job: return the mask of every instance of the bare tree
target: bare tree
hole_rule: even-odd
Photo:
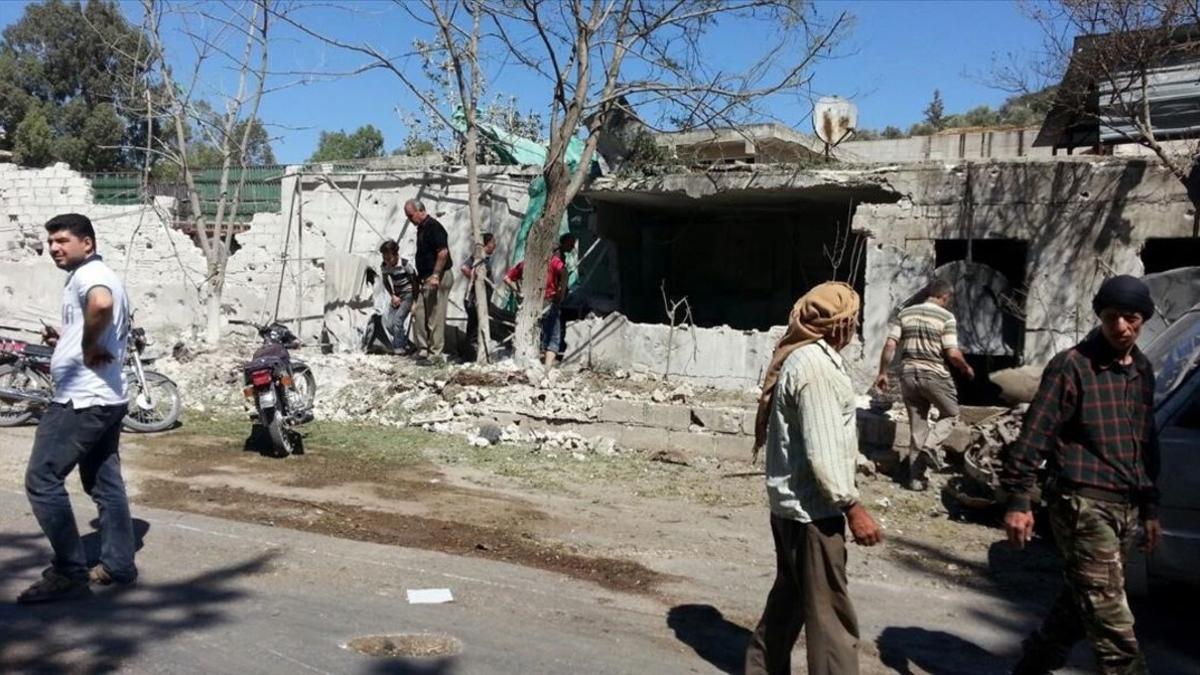
[[[773,95],[802,93],[814,63],[830,53],[851,22],[845,12],[823,22],[809,0],[516,0],[424,0],[419,4],[394,0],[412,18],[438,36],[413,52],[387,52],[382,48],[329,35],[294,18],[286,20],[303,32],[328,44],[361,54],[368,59],[355,73],[378,68],[391,72],[448,128],[454,128],[445,111],[430,103],[416,69],[406,68],[403,59],[431,45],[444,54],[456,80],[469,135],[478,124],[477,110],[485,61],[519,66],[542,78],[548,92],[548,145],[541,176],[546,196],[544,211],[531,229],[526,243],[523,297],[514,338],[516,357],[523,363],[538,362],[537,343],[547,268],[565,212],[589,177],[599,133],[615,112],[628,105],[654,111],[661,123],[648,126],[659,131],[738,125],[757,113],[756,106]],[[706,41],[713,30],[727,21],[743,21],[756,37],[746,65],[728,71],[714,66]],[[476,157],[463,153],[469,172]],[[477,252],[482,244],[473,214]],[[570,151],[583,141],[578,159]]]
[[[361,43],[327,34],[293,16],[278,14],[280,18],[303,33],[324,43],[366,57],[366,61],[356,69],[356,74],[379,68],[391,72],[421,104],[422,111],[440,121],[440,128],[453,132],[463,140],[462,159],[467,169],[468,187],[468,211],[472,229],[474,257],[480,261],[484,255],[481,193],[478,177],[479,145],[479,107],[484,87],[480,56],[481,26],[485,11],[483,0],[423,0],[419,3],[393,0],[413,21],[428,28],[432,37],[427,40],[419,40],[412,51],[396,56],[368,43]],[[486,280],[482,274],[476,274],[473,289],[478,320],[477,361],[486,362],[490,331]],[[461,126],[451,118],[452,112],[442,107],[453,97],[464,115]],[[420,79],[400,59],[414,56],[421,57],[423,64]],[[447,96],[432,95],[431,89],[451,89]],[[448,70],[451,75],[443,78],[440,69]]]
[[[156,116],[163,118],[171,131],[168,138],[158,139],[149,150],[176,168],[189,196],[185,217],[206,260],[207,274],[201,289],[206,309],[205,340],[211,344],[219,340],[221,332],[221,304],[226,281],[226,270],[247,171],[247,158],[252,130],[266,86],[268,59],[268,30],[272,13],[271,0],[254,0],[244,3],[179,5],[168,8],[154,0],[143,0],[144,26],[150,42],[152,65],[148,76],[157,79],[153,90],[160,92]],[[221,160],[214,216],[206,215],[197,185],[196,164],[188,149],[193,132],[201,133],[219,152]],[[209,63],[223,61],[238,72],[236,89],[223,95],[224,111],[214,116],[201,100],[202,72]],[[163,18],[173,12],[184,42],[195,49],[186,81],[177,77],[162,37]],[[241,45],[240,55],[228,49],[226,43],[236,38]],[[228,13],[214,14],[216,8],[228,9]],[[231,181],[234,168],[239,169],[236,180]]]
[[[655,110],[662,123],[648,122],[658,131],[737,125],[756,112],[754,105],[777,93],[801,91],[813,64],[830,51],[849,24],[849,16],[842,13],[829,23],[820,22],[812,4],[803,0],[570,0],[558,3],[518,0],[488,4],[489,24],[508,57],[545,79],[550,89],[549,145],[541,176],[546,190],[545,209],[527,237],[522,301],[514,336],[515,356],[521,363],[536,363],[539,327],[547,268],[564,214],[587,180],[600,131],[614,114],[625,105],[637,105],[640,111]],[[747,22],[746,30],[756,32],[748,50],[752,60],[745,67],[726,71],[713,66],[706,41],[711,31],[726,20]],[[583,147],[578,161],[568,162],[568,151],[574,139],[582,137]]]
[[[1023,3],[1023,11],[1041,27],[1044,38],[1044,51],[1025,59],[1010,58],[995,69],[994,82],[1003,89],[1028,93],[1045,84],[1062,79],[1048,123],[1059,133],[1078,136],[1067,141],[1076,145],[1088,140],[1099,147],[1102,135],[1114,142],[1131,142],[1147,148],[1186,189],[1196,208],[1195,224],[1200,228],[1200,194],[1192,185],[1200,153],[1199,132],[1167,130],[1154,119],[1167,111],[1152,109],[1153,88],[1163,85],[1169,68],[1200,62],[1200,3],[1195,0],[1052,0]],[[1167,143],[1190,138],[1188,143]]]

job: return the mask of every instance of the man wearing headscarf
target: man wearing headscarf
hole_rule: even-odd
[[[869,547],[882,541],[881,530],[861,504],[855,484],[857,448],[855,391],[840,352],[856,334],[859,295],[845,283],[831,282],[818,285],[797,301],[790,315],[788,329],[776,347],[764,380],[756,424],[755,455],[765,445],[766,480],[771,512],[770,522],[776,550],[777,573],[761,619],[748,646],[745,665],[747,675],[790,674],[790,654],[802,628],[806,631],[808,673],[850,675],[858,673],[858,626],[847,588],[845,530],[848,523],[855,542]]]
[[[1081,343],[1054,357],[1046,367],[1037,393],[1026,414],[1021,435],[1002,465],[1001,485],[1011,496],[1004,524],[1010,541],[1019,550],[1032,538],[1034,523],[1031,504],[1037,466],[1046,459],[1052,475],[1044,491],[1049,521],[1063,562],[1064,586],[1042,625],[1025,642],[1022,657],[1013,672],[1020,675],[1044,674],[1063,666],[1072,646],[1085,636],[1093,648],[1099,672],[1106,674],[1147,673],[1146,664],[1134,633],[1134,621],[1124,590],[1124,555],[1132,544],[1139,520],[1143,529],[1142,550],[1150,552],[1161,538],[1156,482],[1159,466],[1159,450],[1154,418],[1154,374],[1150,363],[1136,346],[1141,327],[1156,311],[1147,286],[1132,276],[1118,276],[1105,281],[1092,303],[1101,325]]]

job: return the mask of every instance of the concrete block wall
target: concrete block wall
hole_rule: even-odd
[[[934,265],[934,246],[936,239],[1018,239],[1028,243],[1026,278],[1012,283],[1027,283],[1025,362],[1041,364],[1085,335],[1096,324],[1089,302],[1103,280],[1113,274],[1142,274],[1140,249],[1150,237],[1185,237],[1191,235],[1191,206],[1181,185],[1155,161],[1112,159],[1100,161],[1012,162],[911,166],[889,172],[888,183],[905,197],[895,204],[864,204],[855,211],[854,226],[869,233],[863,334],[867,359],[879,355],[891,311],[925,283]]]
[[[614,313],[602,318],[592,318],[568,323],[566,364],[609,371],[623,369],[661,376],[679,377],[698,384],[726,389],[752,389],[759,386],[765,366],[783,330],[781,326],[768,331],[737,330],[728,327],[712,328],[676,327],[673,332],[668,325],[632,323],[621,314]]]
[[[162,198],[152,207],[94,205],[90,181],[61,163],[44,169],[28,169],[9,164],[0,164],[0,315],[9,323],[37,329],[42,321],[58,325],[64,273],[56,268],[44,248],[45,236],[44,223],[57,214],[75,212],[88,216],[96,229],[100,254],[124,280],[134,306],[136,322],[152,333],[170,338],[190,334],[199,313],[199,287],[205,278],[203,257],[187,236],[168,228],[171,200]]]
[[[1034,127],[1023,129],[983,130],[945,133],[896,139],[884,139],[864,141],[850,141],[840,144],[836,151],[838,158],[847,162],[876,163],[905,163],[929,161],[945,161],[1030,158],[1047,158],[1053,155],[1050,147],[1030,147],[1039,130]]]
[[[304,327],[318,330],[324,304],[324,257],[330,252],[350,252],[365,257],[374,268],[379,264],[378,248],[384,239],[400,239],[401,255],[411,260],[415,251],[415,229],[404,218],[403,205],[408,199],[419,199],[448,232],[455,279],[448,316],[451,325],[466,325],[462,299],[467,289],[458,268],[472,252],[472,234],[469,222],[466,176],[463,170],[418,169],[365,173],[357,209],[360,213],[356,223],[354,203],[358,189],[358,174],[306,174],[301,178],[291,166],[281,188],[284,213],[256,215],[249,230],[237,238],[242,247],[230,260],[231,295],[239,309],[255,318],[271,315],[279,288],[281,257],[287,257],[279,315],[284,318],[305,317]],[[525,211],[530,172],[514,167],[481,167],[480,174],[485,229],[494,232],[499,244],[493,262],[493,283],[500,283],[509,255],[509,249]],[[287,209],[292,208],[291,231],[286,256],[283,249],[289,225]],[[296,205],[291,196],[298,180],[302,180]],[[296,237],[301,218],[303,222],[303,237]],[[297,284],[302,290],[297,308]]]

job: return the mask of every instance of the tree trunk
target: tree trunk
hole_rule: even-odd
[[[205,342],[209,345],[214,345],[218,343],[222,332],[221,317],[221,311],[224,282],[224,266],[223,261],[224,255],[218,251],[215,255],[216,259],[210,262],[209,267],[210,283],[208,292],[205,298],[206,319]],[[219,242],[214,242],[214,246],[220,246]]]
[[[483,234],[477,166],[478,129],[476,124],[474,111],[468,108],[465,147],[465,155],[468,183],[468,207],[473,239],[473,265],[474,279],[473,288],[478,322],[476,356],[477,362],[484,363],[488,362],[488,343],[490,336],[490,329],[488,321],[488,303],[486,293],[486,266],[481,270],[478,264],[483,259]]]
[[[544,293],[548,265],[558,240],[561,219],[567,208],[566,185],[569,179],[564,162],[552,162],[543,174],[546,185],[547,198],[542,216],[532,226],[526,242],[522,291],[522,301],[517,315],[514,336],[514,357],[520,365],[531,365],[541,360],[540,346],[541,318],[544,305]]]

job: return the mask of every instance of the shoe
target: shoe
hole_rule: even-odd
[[[87,591],[88,585],[86,581],[71,578],[62,574],[55,568],[51,567],[44,571],[41,579],[17,596],[17,602],[23,604],[31,604],[49,602],[75,597]]]
[[[925,492],[928,488],[928,482],[922,479],[910,479],[904,483],[903,487],[908,490],[915,492]]]
[[[115,584],[124,585],[128,585],[133,583],[135,579],[125,580],[116,579],[103,565],[98,564],[89,570],[88,581],[89,585],[103,586],[107,586]]]

